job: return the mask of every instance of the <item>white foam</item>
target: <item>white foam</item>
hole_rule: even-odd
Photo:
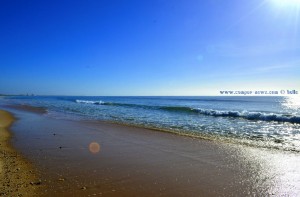
[[[206,109],[193,109],[196,111],[201,114],[206,115],[213,116],[218,117],[216,116],[225,117],[238,117],[250,120],[272,121],[285,122],[296,123],[300,123],[300,116],[292,115],[288,115],[271,113],[253,112],[249,112],[245,111],[241,112],[237,111],[225,111]]]
[[[82,100],[76,100],[76,103],[93,104],[100,105],[102,105],[106,103],[102,101],[96,101]]]

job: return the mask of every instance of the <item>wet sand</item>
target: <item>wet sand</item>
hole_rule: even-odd
[[[10,109],[19,120],[13,125],[12,129],[15,134],[13,145],[41,171],[42,183],[48,187],[41,191],[40,196],[256,196],[296,196],[300,194],[300,170],[297,166],[300,162],[300,157],[298,153],[294,153],[254,148],[243,146],[190,138],[151,130],[94,121],[72,121],[55,119],[45,115]]]
[[[11,114],[5,111],[0,110],[0,196],[36,196],[40,188],[41,190],[41,183],[36,174],[37,174],[32,167],[32,165],[26,160],[14,149],[12,147],[10,143],[11,134],[8,129],[15,119]]]
[[[36,107],[28,105],[23,104],[21,105],[6,105],[3,107],[12,108],[10,109],[15,109],[25,111],[36,113],[42,114],[47,113],[47,109],[43,107]]]

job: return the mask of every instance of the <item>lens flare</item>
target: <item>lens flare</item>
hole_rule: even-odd
[[[89,145],[89,151],[94,154],[98,153],[100,150],[100,145],[96,142],[91,142]]]

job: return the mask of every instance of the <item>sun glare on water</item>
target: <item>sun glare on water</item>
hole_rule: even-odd
[[[285,97],[284,102],[282,104],[284,107],[295,110],[300,110],[300,95],[295,95],[293,96]]]

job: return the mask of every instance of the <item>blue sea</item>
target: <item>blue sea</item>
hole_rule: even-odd
[[[0,101],[1,105],[14,104],[29,105],[39,107],[43,107],[47,109],[47,116],[62,119],[87,120],[99,120],[160,130],[189,136],[240,144],[257,147],[300,152],[300,96],[296,97],[246,96],[239,96],[235,97],[231,96],[187,97],[113,97],[91,96],[13,96],[11,97],[3,97]]]

